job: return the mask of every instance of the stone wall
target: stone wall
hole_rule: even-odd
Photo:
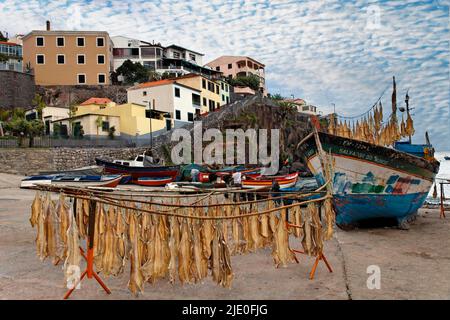
[[[128,159],[133,158],[138,154],[143,152],[146,148],[48,148],[44,149],[34,148],[2,148],[0,151],[0,172],[25,175],[30,175],[45,171],[64,170],[77,168],[86,166],[95,165],[95,157],[107,159]]]
[[[0,70],[0,108],[12,108],[17,107],[26,108],[30,106],[34,97],[35,93],[35,87],[34,76],[32,75],[15,71],[5,70]]]
[[[66,107],[72,104],[78,104],[83,102],[92,97],[106,98],[110,99],[118,104],[122,104],[127,102],[127,87],[114,85],[104,86],[72,85],[74,86],[37,86],[36,92],[43,96],[46,105],[58,107]]]

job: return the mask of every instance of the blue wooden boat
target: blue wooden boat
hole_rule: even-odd
[[[318,137],[326,158],[331,164],[332,191],[336,213],[336,223],[343,227],[349,227],[360,221],[378,218],[394,218],[402,226],[423,205],[439,169],[439,162],[433,158],[429,160],[400,151],[356,140],[319,132]],[[315,177],[319,185],[323,185],[326,179],[323,170],[315,137],[311,134],[298,144],[297,153],[303,157],[309,169]]]

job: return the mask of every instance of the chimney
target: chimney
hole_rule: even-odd
[[[46,22],[46,30],[49,31],[50,31],[50,22],[48,19]]]

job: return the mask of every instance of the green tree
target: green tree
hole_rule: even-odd
[[[280,101],[285,99],[281,94],[277,93],[278,94],[271,95],[271,99],[276,101]]]
[[[43,109],[47,107],[47,106],[42,96],[37,93],[36,92],[35,96],[32,101],[32,104],[35,108],[38,114],[38,119],[42,119],[43,115]]]
[[[258,76],[251,74],[252,75],[244,76],[239,76],[235,78],[231,79],[228,79],[228,83],[232,86],[235,86],[248,87],[256,91],[259,89],[260,84],[260,80]]]
[[[6,55],[2,53],[0,53],[0,63],[5,63],[9,61],[9,57]]]
[[[96,123],[97,131],[97,137],[99,134],[99,128],[102,127],[103,123],[102,116],[98,116],[95,122]]]
[[[148,71],[148,79],[146,80],[151,81],[157,81],[162,79],[162,75],[159,73],[153,70],[149,70],[151,71]]]
[[[132,61],[128,59],[118,68],[115,73],[111,75],[111,79],[114,79],[118,81],[118,76],[123,76],[123,84],[131,84],[144,82],[148,81],[148,69],[144,67],[141,63],[137,62],[133,63]]]
[[[4,36],[2,32],[0,30],[0,41],[7,42],[9,39],[5,36]]]
[[[69,106],[68,117],[69,115],[69,132],[71,132],[73,136],[73,124],[74,119],[72,119],[76,116],[76,112],[78,111],[77,103],[71,103]]]
[[[12,113],[11,110],[1,108],[0,111],[0,120],[1,122],[5,122],[9,120],[11,116]]]

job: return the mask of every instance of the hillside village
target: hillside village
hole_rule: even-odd
[[[279,95],[271,95],[266,84],[266,66],[253,57],[224,55],[205,63],[203,53],[174,44],[163,46],[160,42],[148,41],[121,36],[111,36],[105,31],[53,30],[48,20],[44,30],[33,30],[26,34],[8,38],[3,34],[0,43],[0,80],[3,88],[0,92],[0,135],[7,139],[24,133],[15,127],[11,119],[23,116],[28,121],[33,121],[29,135],[83,139],[111,139],[127,141],[142,145],[161,134],[202,118],[234,102],[254,96],[269,97],[293,106],[301,113],[318,114],[317,108],[298,98],[284,98]]]

